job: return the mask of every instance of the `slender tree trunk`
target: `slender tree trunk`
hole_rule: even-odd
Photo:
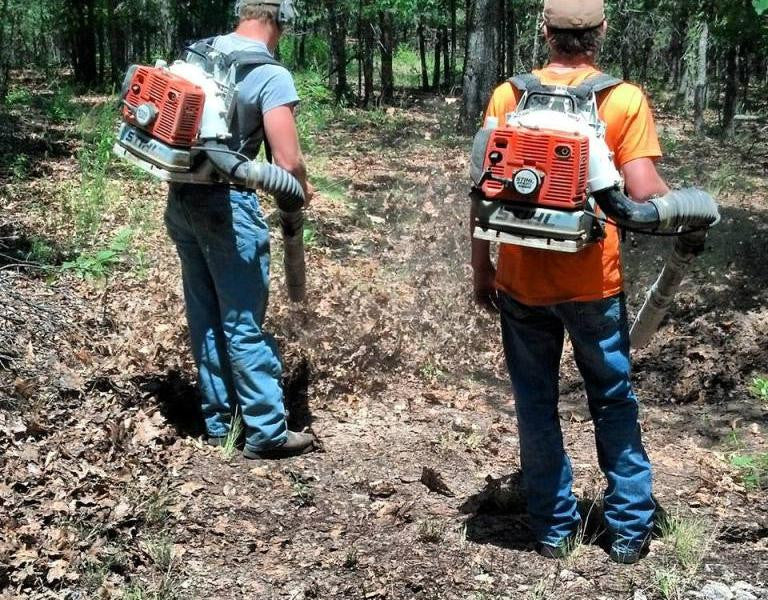
[[[426,50],[425,29],[423,17],[420,20],[417,31],[419,44],[419,51],[421,70],[421,84],[422,90],[428,90],[429,86],[428,71],[426,57]]]
[[[732,46],[727,50],[726,59],[726,80],[722,122],[724,137],[732,137],[734,133],[734,117],[736,113],[736,108],[738,96],[738,66],[737,62],[738,52],[738,47]]]
[[[451,47],[450,70],[450,75],[451,79],[450,84],[453,85],[453,82],[456,75],[456,64],[457,42],[457,13],[456,0],[450,0],[449,3],[451,35]]]
[[[0,33],[3,37],[0,37],[0,103],[4,100],[8,90],[8,83],[10,67],[10,63],[7,49],[7,41],[12,33],[5,28],[9,21],[9,0],[3,0],[0,12]]]
[[[704,135],[704,113],[706,102],[707,74],[707,56],[709,32],[708,24],[705,21],[702,26],[699,42],[698,55],[698,74],[695,92],[694,105],[694,128],[697,135]]]
[[[347,19],[346,12],[338,4],[337,0],[325,0],[325,5],[327,10],[329,22],[331,54],[331,79],[336,82],[332,86],[334,90],[336,101],[339,102],[348,97],[350,92],[348,84],[346,68],[347,64],[346,42],[347,32]]]
[[[506,72],[507,76],[514,76],[516,67],[515,60],[517,50],[516,29],[517,25],[515,17],[515,6],[513,2],[507,2],[506,5],[507,14],[505,22],[506,24],[506,36],[505,43],[507,48],[506,53]]]
[[[463,94],[459,125],[463,131],[470,133],[476,130],[480,119],[496,80],[498,70],[496,49],[500,42],[499,25],[500,19],[499,10],[500,6],[498,0],[475,0],[467,18],[468,27],[467,62],[464,77]]]
[[[374,58],[375,42],[373,25],[366,14],[362,27],[363,57],[363,72],[364,88],[362,104],[366,108],[374,94]]]
[[[381,69],[381,78],[382,90],[381,99],[383,103],[391,103],[394,97],[393,55],[395,50],[393,20],[391,14],[386,11],[381,11],[379,14],[381,36],[380,41]]]
[[[441,73],[441,57],[442,33],[440,29],[437,29],[435,33],[434,53],[433,76],[433,85],[432,89],[436,91],[440,89]]]
[[[531,63],[531,70],[537,69],[539,67],[539,63],[538,59],[541,35],[539,29],[539,22],[537,17],[534,26],[534,38],[532,54]]]
[[[442,35],[441,34],[442,44],[443,56],[444,88],[449,89],[453,84],[453,74],[451,70],[450,63],[449,33],[447,27],[443,26],[441,29]]]

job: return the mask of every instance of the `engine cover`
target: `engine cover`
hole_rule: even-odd
[[[201,123],[205,101],[205,92],[201,87],[161,67],[138,66],[134,71],[125,93],[123,113],[124,121],[149,133],[151,137],[176,147],[191,147],[197,139]]]
[[[577,132],[569,132],[527,127],[520,125],[499,127],[490,134],[485,152],[483,170],[486,174],[480,187],[486,199],[506,202],[522,203],[564,210],[577,210],[583,208],[587,198],[587,180],[589,164],[589,138]]]

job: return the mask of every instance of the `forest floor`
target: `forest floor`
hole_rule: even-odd
[[[768,143],[756,124],[740,125],[738,141],[695,140],[689,124],[670,112],[657,115],[666,156],[661,169],[672,184],[699,184],[717,192],[724,214],[651,346],[634,352],[634,380],[641,403],[645,445],[655,468],[655,494],[667,518],[647,557],[634,567],[613,564],[599,544],[601,477],[581,381],[567,348],[562,363],[561,421],[575,474],[575,490],[591,519],[583,541],[567,560],[549,561],[535,554],[520,494],[516,426],[496,319],[471,305],[467,215],[468,139],[455,134],[456,102],[441,96],[408,96],[399,107],[373,111],[339,110],[312,133],[307,152],[318,195],[308,213],[309,298],[305,305],[289,305],[283,289],[279,234],[273,241],[273,283],[267,327],[277,335],[285,361],[285,388],[294,426],[312,427],[323,451],[279,462],[254,461],[203,445],[193,370],[187,346],[178,261],[162,227],[164,187],[114,164],[101,173],[93,139],[83,138],[53,93],[40,89],[2,110],[0,184],[0,598],[184,598],[517,599],[768,598],[768,391],[755,388],[768,369]],[[668,246],[662,239],[630,236],[623,246],[630,311],[637,310]],[[82,96],[73,101],[82,113],[106,99]]]

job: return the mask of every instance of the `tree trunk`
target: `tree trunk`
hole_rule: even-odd
[[[327,10],[330,36],[331,60],[330,82],[334,90],[336,101],[339,102],[348,97],[350,92],[348,84],[346,68],[347,64],[346,42],[347,32],[347,20],[346,11],[339,7],[337,0],[325,0],[325,5]]]
[[[0,37],[0,103],[3,102],[8,91],[8,84],[10,65],[8,53],[6,49],[8,37],[12,34],[6,30],[6,25],[9,21],[9,0],[3,0],[2,7],[0,14],[0,33],[3,37]]]
[[[392,15],[386,11],[379,12],[380,29],[381,33],[380,42],[381,68],[381,80],[382,90],[381,97],[382,103],[391,103],[393,99],[394,95],[393,59],[394,51],[394,32]]]
[[[440,87],[441,75],[441,57],[442,33],[440,29],[437,29],[435,33],[434,55],[433,74],[433,90],[438,91]]]
[[[443,26],[441,29],[442,34],[441,36],[442,40],[444,83],[444,88],[449,89],[453,84],[453,74],[451,70],[450,63],[449,33],[447,27]]]
[[[538,58],[541,34],[539,30],[539,22],[537,17],[534,22],[534,38],[532,54],[531,63],[531,70],[537,69],[539,66]]]
[[[373,24],[370,21],[366,13],[365,19],[362,25],[362,34],[363,72],[363,85],[364,89],[363,93],[362,106],[367,107],[374,93],[374,54],[375,44]]]
[[[515,61],[517,49],[516,30],[517,24],[515,18],[515,6],[513,2],[507,2],[506,7],[507,13],[505,22],[506,26],[506,36],[505,43],[507,48],[505,53],[506,57],[506,74],[511,77],[515,74],[516,66],[516,61]]]
[[[499,2],[495,0],[475,0],[467,17],[468,39],[461,111],[459,125],[460,129],[467,133],[473,133],[476,129],[496,80],[498,70],[497,59],[497,48],[500,42],[499,27],[500,18],[499,11]]]
[[[704,135],[704,111],[706,103],[707,71],[707,57],[709,30],[708,23],[704,22],[701,29],[698,52],[698,74],[695,92],[694,105],[694,129],[697,135]]]
[[[425,28],[424,23],[422,18],[419,23],[417,31],[419,46],[419,51],[421,70],[421,84],[422,90],[428,90],[429,86],[428,71],[426,59],[426,43],[424,30]]]
[[[451,47],[450,70],[450,75],[451,79],[450,83],[452,86],[456,73],[456,63],[457,41],[457,15],[456,0],[450,0],[449,5],[451,24],[450,23],[451,31]]]
[[[722,122],[724,137],[732,137],[734,133],[734,117],[736,113],[736,108],[738,96],[738,76],[737,61],[738,51],[737,47],[733,46],[727,50],[726,59],[726,82]]]

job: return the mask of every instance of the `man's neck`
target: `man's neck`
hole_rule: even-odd
[[[243,37],[256,41],[261,42],[266,45],[270,52],[274,52],[278,39],[273,33],[268,25],[261,21],[254,19],[248,19],[239,23],[234,32]]]
[[[597,68],[593,58],[585,55],[577,56],[554,54],[551,57],[547,67],[557,70],[571,70],[587,68]]]

